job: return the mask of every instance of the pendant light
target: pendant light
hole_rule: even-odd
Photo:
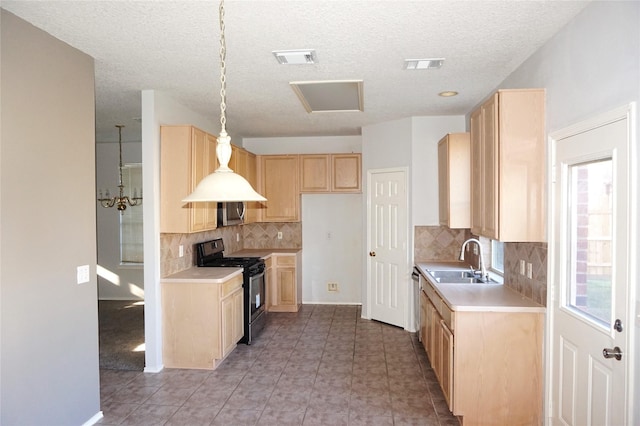
[[[111,197],[108,189],[107,189],[104,197],[101,189],[99,192],[99,196],[98,200],[104,208],[110,208],[114,206],[122,213],[127,207],[127,205],[132,206],[136,206],[142,204],[142,189],[139,198],[137,195],[137,190],[134,189],[133,196],[129,197],[124,195],[124,188],[122,174],[123,165],[122,158],[122,129],[125,125],[115,125],[119,130],[119,192],[118,196]]]
[[[216,153],[220,166],[213,172],[200,181],[193,192],[181,201],[185,202],[211,202],[266,201],[265,197],[256,192],[245,178],[233,172],[228,166],[232,151],[229,136],[226,131],[226,48],[224,16],[224,0],[221,0],[219,5],[220,39],[221,88],[220,93],[221,97],[220,112],[221,131],[217,140]]]

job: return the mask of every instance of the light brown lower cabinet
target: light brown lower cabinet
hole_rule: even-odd
[[[544,313],[529,312],[452,311],[427,282],[421,294],[421,327],[422,341],[449,407],[453,414],[462,417],[464,425],[541,425],[543,420],[542,347]]]
[[[206,282],[162,282],[163,350],[163,363],[166,368],[215,369],[224,358],[235,349],[237,343],[243,336],[243,300],[242,275],[238,275],[222,283]]]
[[[272,260],[271,274],[267,281],[270,287],[269,296],[268,310],[275,312],[297,312],[301,305],[302,290],[301,269],[301,253],[296,254],[274,254],[271,256]]]

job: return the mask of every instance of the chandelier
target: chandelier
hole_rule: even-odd
[[[219,9],[220,37],[220,60],[221,72],[220,77],[221,87],[220,91],[221,99],[220,108],[221,112],[220,116],[221,130],[217,139],[216,154],[220,165],[214,172],[203,178],[192,193],[181,201],[185,202],[207,202],[216,201],[220,202],[235,201],[266,201],[265,197],[256,192],[245,178],[233,172],[228,166],[232,151],[230,143],[230,137],[226,131],[226,48],[224,14],[224,0],[220,0]]]
[[[123,163],[122,160],[122,129],[125,125],[115,125],[119,130],[119,192],[118,196],[111,197],[108,188],[103,196],[101,188],[99,191],[99,196],[98,200],[104,208],[110,208],[115,205],[118,211],[122,212],[127,209],[127,205],[132,206],[136,206],[142,204],[142,188],[139,198],[137,195],[137,190],[134,189],[133,197],[124,196],[124,188],[122,176]]]

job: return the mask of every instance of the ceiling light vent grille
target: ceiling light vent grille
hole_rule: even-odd
[[[317,58],[315,50],[305,49],[307,50],[288,50],[274,51],[272,52],[276,59],[280,64],[313,64],[317,63]]]
[[[406,59],[404,63],[404,69],[409,70],[434,69],[438,69],[441,68],[444,62],[444,58],[433,58],[429,59]]]

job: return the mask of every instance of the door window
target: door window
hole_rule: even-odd
[[[594,321],[608,329],[610,325],[612,312],[612,261],[613,257],[612,246],[612,231],[613,225],[612,198],[612,176],[613,166],[611,158],[598,161],[573,165],[569,171],[570,186],[569,231],[569,244],[570,266],[568,270],[568,290],[567,307],[590,321]]]

